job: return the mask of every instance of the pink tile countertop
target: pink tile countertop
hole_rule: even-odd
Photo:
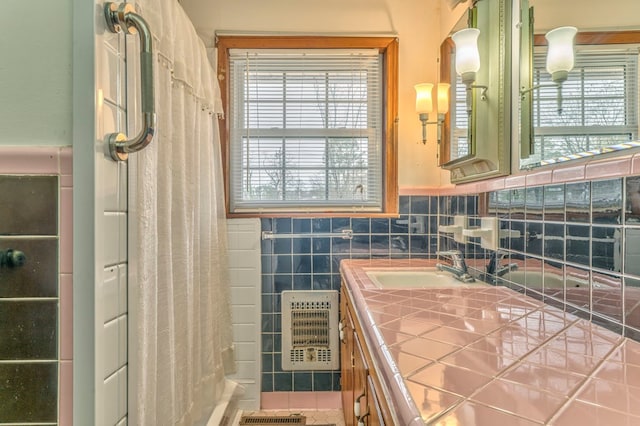
[[[473,288],[411,289],[378,289],[365,273],[371,269],[434,266],[433,260],[376,260],[343,260],[341,269],[374,364],[387,386],[384,392],[397,417],[398,426],[429,425],[491,426],[500,425],[640,425],[640,344],[589,322],[504,287],[484,286]]]

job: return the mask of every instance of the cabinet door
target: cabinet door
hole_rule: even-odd
[[[379,403],[379,400],[371,376],[367,376],[367,381],[368,405],[369,416],[365,419],[365,426],[384,426],[385,424],[381,413],[382,413]]]
[[[354,380],[353,357],[353,323],[348,306],[346,295],[343,290],[341,297],[340,309],[341,313],[341,325],[342,329],[341,334],[340,356],[341,370],[341,393],[343,410],[346,426],[354,426],[356,423],[353,411],[354,397]]]
[[[367,386],[368,368],[358,334],[354,332],[354,394],[355,398],[354,405],[354,415],[357,420],[368,412],[368,397]],[[366,422],[366,417],[364,419]]]

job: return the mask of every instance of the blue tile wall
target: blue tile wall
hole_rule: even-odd
[[[262,241],[262,391],[322,391],[339,390],[339,372],[281,371],[281,338],[280,293],[284,290],[340,289],[339,263],[342,259],[409,258],[435,258],[437,250],[459,249],[464,252],[471,272],[478,278],[493,284],[503,285],[574,313],[640,341],[640,175],[631,177],[511,189],[464,196],[404,196],[399,199],[400,213],[399,218],[322,218],[314,219],[282,218],[262,220],[262,229],[281,234],[309,234],[302,237]],[[438,226],[453,224],[454,215],[468,215],[470,226],[479,226],[481,216],[498,216],[501,229],[517,231],[520,237],[500,239],[500,250],[506,252],[502,264],[516,264],[528,279],[511,279],[508,274],[500,277],[487,275],[486,270],[492,251],[483,249],[478,238],[470,238],[466,244],[455,242],[450,234],[438,233]],[[353,229],[353,240],[344,240],[338,237],[313,237],[317,233],[338,232],[343,229]]]
[[[486,214],[499,216],[501,228],[520,231],[520,237],[501,240],[500,246],[507,254],[503,263],[515,263],[528,273],[518,275],[518,280],[510,279],[508,274],[502,277],[484,277],[560,307],[635,339],[640,335],[640,176],[503,190],[488,193]],[[465,247],[470,254],[483,254],[485,263],[487,254],[478,249],[479,242],[474,239]],[[484,272],[483,263],[479,262],[475,266],[479,277]],[[450,244],[445,235],[443,244]]]
[[[281,367],[281,292],[285,290],[340,290],[339,263],[343,259],[408,258],[433,258],[437,249],[437,231],[440,197],[418,196],[403,196],[399,198],[400,214],[398,218],[354,218],[345,217],[323,218],[284,218],[262,219],[262,231],[272,231],[276,234],[303,234],[302,237],[262,240],[262,354],[262,391],[340,391],[339,371],[283,371]],[[462,206],[475,212],[478,197],[461,197],[455,199],[455,208]],[[353,237],[350,241],[339,237],[313,236],[315,234],[338,233],[345,229],[352,229]]]

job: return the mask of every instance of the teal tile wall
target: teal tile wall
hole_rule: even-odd
[[[503,285],[574,313],[634,339],[640,340],[640,213],[640,175],[631,177],[501,190],[479,195],[425,196],[400,197],[400,218],[387,219],[335,218],[308,219],[284,218],[262,220],[262,230],[282,234],[309,234],[301,237],[262,241],[262,391],[339,390],[339,372],[286,372],[281,370],[281,339],[280,294],[283,290],[340,289],[339,262],[345,258],[435,258],[437,250],[459,249],[464,252],[471,272],[478,278],[497,285]],[[479,238],[472,238],[465,244],[455,242],[450,234],[438,234],[438,225],[453,224],[454,215],[467,214],[470,226],[480,226],[480,216],[495,215],[500,219],[500,228],[519,232],[520,237],[500,239],[500,250],[506,253],[502,263],[516,263],[530,274],[531,281],[513,281],[506,277],[487,274],[487,267],[494,252],[481,247]],[[351,241],[335,238],[313,237],[314,233],[334,232],[351,227],[355,235]],[[545,288],[540,282],[556,283]]]
[[[439,208],[439,197],[417,196],[401,196],[400,201],[400,216],[396,218],[288,218],[262,219],[262,231],[272,231],[277,234],[303,234],[299,237],[262,240],[262,346],[261,350],[262,366],[262,391],[340,391],[339,371],[283,371],[281,367],[281,292],[285,290],[340,290],[339,263],[343,259],[410,258],[434,258],[437,248],[437,232]],[[344,229],[353,229],[353,239],[347,240],[337,237],[313,236],[322,233],[338,233]],[[475,213],[477,197],[462,197],[460,204],[470,208]]]
[[[508,274],[500,278],[498,282],[593,321],[640,341],[640,212],[640,175],[621,178],[589,181],[496,191],[488,194],[488,214],[499,217],[501,228],[520,231],[520,237],[501,240],[501,247],[507,254],[503,263],[516,263],[528,273],[516,281],[509,278]],[[469,245],[478,252],[478,241],[472,241]],[[559,287],[555,284],[559,278],[563,284]],[[535,276],[545,276],[542,282]],[[478,267],[477,274],[485,272]],[[489,253],[483,252],[485,260]],[[497,277],[488,277],[494,281]]]

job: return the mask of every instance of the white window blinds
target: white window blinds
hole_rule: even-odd
[[[451,127],[450,146],[450,159],[453,160],[465,157],[471,154],[468,137],[469,115],[468,116],[466,97],[466,87],[462,82],[462,78],[455,72],[455,56],[452,55],[451,78],[454,97],[453,103],[454,107],[449,110]]]
[[[574,69],[569,74],[568,80],[562,84],[560,104],[558,101],[558,90],[553,85],[545,67],[545,52],[537,52],[534,56],[534,85],[543,85],[533,93],[534,152],[541,161],[552,160],[560,157],[589,152],[598,152],[606,147],[638,140],[638,47],[624,49],[608,50],[576,50]]]
[[[383,93],[382,59],[377,50],[281,50],[265,49],[251,50],[231,49],[230,54],[230,203],[231,211],[274,211],[355,210],[378,211],[382,210],[383,138]]]

